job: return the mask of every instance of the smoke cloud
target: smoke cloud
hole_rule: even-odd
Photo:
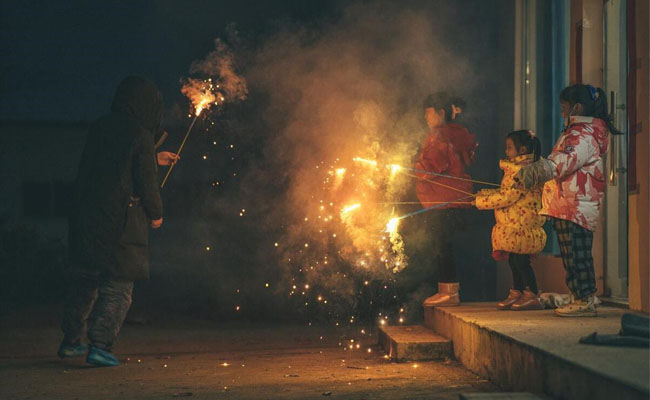
[[[204,130],[205,154],[186,164],[176,177],[184,180],[216,174],[209,194],[188,192],[186,200],[201,218],[186,236],[170,227],[163,234],[185,237],[185,248],[177,253],[171,246],[157,251],[160,261],[177,267],[169,286],[175,291],[180,281],[192,282],[182,298],[201,300],[191,309],[217,315],[292,318],[299,314],[310,321],[320,319],[343,325],[359,320],[408,320],[408,313],[421,311],[421,299],[432,294],[436,273],[432,268],[441,244],[431,238],[431,226],[438,223],[431,213],[400,221],[395,235],[385,231],[391,219],[420,208],[414,192],[414,181],[393,165],[410,167],[427,132],[422,103],[427,94],[443,89],[453,94],[485,93],[488,76],[480,75],[486,66],[473,64],[456,46],[452,23],[460,21],[462,13],[450,2],[423,2],[400,4],[385,2],[362,2],[345,7],[336,19],[309,26],[280,22],[272,34],[234,48],[234,56],[220,39],[209,56],[192,64],[191,72],[205,78],[209,76],[232,77],[223,81],[224,97],[246,101],[205,113],[198,123]],[[489,110],[489,100],[472,101],[464,115],[479,115],[482,109]],[[489,248],[489,222],[482,234]],[[170,309],[179,305],[167,299]],[[222,149],[216,155],[206,149]]]
[[[388,221],[409,207],[394,203],[415,201],[412,178],[404,175],[390,165],[410,166],[427,131],[423,121],[422,100],[433,91],[467,85],[474,77],[466,62],[451,53],[448,46],[440,41],[441,33],[426,13],[388,3],[372,5],[358,4],[347,8],[340,21],[314,29],[291,27],[280,30],[254,55],[246,75],[252,87],[268,96],[268,103],[262,117],[275,134],[265,143],[264,164],[247,175],[244,187],[250,197],[260,198],[259,186],[266,182],[281,182],[285,185],[279,196],[265,196],[263,201],[272,204],[264,214],[266,227],[275,227],[277,247],[272,249],[285,280],[278,288],[281,294],[297,297],[296,303],[310,313],[325,311],[335,317],[357,312],[362,298],[379,295],[366,292],[373,282],[379,282],[380,289],[388,291],[383,296],[392,300],[399,295],[394,283],[408,262],[401,236],[385,232]],[[329,298],[329,307],[321,304]],[[420,206],[412,204],[410,211]]]

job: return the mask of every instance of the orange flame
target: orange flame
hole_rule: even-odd
[[[217,92],[215,87],[210,79],[204,80],[189,78],[180,91],[189,98],[195,110],[195,116],[198,116],[205,109],[209,109],[212,104],[219,105],[219,100],[223,101],[223,96]]]

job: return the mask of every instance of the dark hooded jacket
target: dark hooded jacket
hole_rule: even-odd
[[[127,77],[118,87],[112,105],[110,114],[100,118],[90,127],[74,187],[70,217],[69,245],[71,266],[74,271],[86,275],[127,280],[143,279],[149,277],[148,232],[150,220],[162,218],[162,205],[157,176],[157,163],[154,148],[154,137],[159,130],[163,107],[160,93],[153,83],[139,77]]]

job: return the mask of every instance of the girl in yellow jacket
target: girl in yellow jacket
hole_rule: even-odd
[[[493,256],[497,259],[503,259],[507,254],[513,278],[513,287],[506,299],[498,303],[498,309],[527,310],[542,309],[543,305],[538,297],[538,289],[534,272],[531,266],[531,256],[542,251],[546,242],[546,234],[542,227],[546,218],[538,214],[542,206],[541,188],[526,190],[512,189],[515,175],[524,166],[532,163],[540,158],[541,146],[539,139],[529,130],[520,130],[509,133],[506,140],[506,160],[500,160],[500,167],[505,172],[499,189],[482,190],[477,196],[475,203],[478,209],[495,209],[496,224],[492,231]]]

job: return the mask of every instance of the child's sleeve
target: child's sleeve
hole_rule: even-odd
[[[484,194],[484,192],[479,193],[476,198],[476,208],[484,210],[504,208],[510,206],[519,200],[524,195],[524,191],[513,189],[504,189],[500,190],[496,190],[493,192]]]
[[[590,135],[577,134],[567,137],[560,148],[549,155],[547,159],[552,163],[553,171],[553,178],[561,178],[572,174],[578,170],[583,166],[592,160],[595,154],[599,154],[599,150],[595,139]]]

